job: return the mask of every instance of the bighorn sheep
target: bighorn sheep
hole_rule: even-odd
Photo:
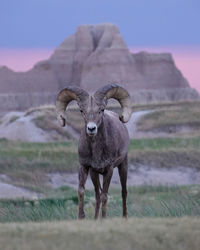
[[[131,101],[128,92],[123,88],[115,84],[109,84],[99,89],[93,96],[89,96],[89,94],[81,88],[73,86],[64,89],[57,95],[56,109],[61,126],[65,126],[65,111],[67,106],[72,100],[76,100],[77,102],[85,122],[85,128],[82,129],[78,146],[78,150],[80,166],[79,171],[79,180],[78,195],[79,207],[78,218],[85,218],[84,207],[84,194],[86,181],[89,171],[95,190],[96,198],[95,219],[97,219],[99,214],[100,205],[102,202],[102,218],[106,217],[106,207],[108,191],[114,167],[118,167],[119,176],[122,188],[123,212],[123,216],[127,218],[127,208],[126,206],[127,190],[126,184],[127,180],[127,156],[129,141],[128,131],[123,123],[127,123],[132,113],[131,108]],[[112,112],[104,112],[109,98],[113,98],[120,102],[122,109],[122,113],[118,118],[118,115]],[[103,186],[100,185],[99,174],[103,175]]]

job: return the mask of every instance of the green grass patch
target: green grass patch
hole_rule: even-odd
[[[200,150],[200,137],[195,138],[165,138],[143,139],[139,139],[131,140],[129,150],[129,162],[136,165],[138,164],[152,166],[161,168],[164,167],[169,168],[178,167],[182,166],[195,168],[200,169],[200,160],[199,156]]]
[[[146,150],[146,149],[151,150],[155,150],[178,149],[191,149],[200,150],[200,137],[196,137],[198,138],[163,138],[143,139],[135,139],[130,141],[130,144],[129,149],[132,150],[132,149],[137,150]]]
[[[59,170],[66,170],[73,171],[73,167],[77,166],[77,142],[63,142],[55,143],[57,142],[49,143],[33,143],[13,142],[5,140],[0,140],[0,159],[1,169],[9,169],[19,167],[25,169],[32,166],[36,169],[44,169],[49,168],[50,171],[59,168]]]
[[[171,217],[194,216],[200,216],[200,186],[171,187],[157,186],[159,187],[145,186],[135,187],[128,188],[128,198],[127,202],[128,214],[129,217]],[[49,193],[49,197],[45,199],[41,199],[33,201],[25,200],[0,200],[0,222],[50,221],[55,220],[72,219],[76,219],[77,217],[78,202],[76,190],[68,187],[62,187]],[[111,189],[109,194],[108,205],[108,217],[113,218],[111,217],[121,216],[122,212],[122,202],[120,189]],[[87,218],[93,218],[95,209],[95,198],[93,191],[86,191],[85,198],[85,210]]]
[[[13,142],[5,140],[0,140],[0,173],[5,174],[11,177],[13,183],[17,185],[25,187],[30,188],[37,191],[44,188],[46,179],[45,174],[51,172],[76,172],[79,165],[78,161],[77,146],[77,142],[71,141],[72,142],[46,143],[33,143]]]

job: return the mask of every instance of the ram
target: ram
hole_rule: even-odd
[[[82,129],[79,141],[78,148],[79,160],[80,164],[79,171],[79,180],[78,195],[79,207],[78,218],[82,219],[85,217],[84,208],[84,200],[85,184],[89,172],[94,186],[96,198],[95,219],[97,219],[99,215],[99,209],[102,202],[102,217],[106,218],[106,208],[108,191],[114,168],[117,167],[119,173],[122,190],[123,210],[123,216],[127,218],[127,205],[126,207],[127,189],[126,185],[127,179],[127,169],[128,171],[127,157],[129,142],[129,137],[127,129],[124,123],[128,122],[132,112],[131,107],[131,101],[128,92],[123,88],[115,84],[109,84],[96,91],[94,95],[90,95],[85,91],[79,87],[71,86],[64,89],[57,96],[56,108],[59,122],[60,122],[61,126],[65,126],[65,111],[67,106],[72,100],[76,100],[85,122],[85,127]],[[105,110],[109,98],[114,98],[121,104],[122,112],[120,116],[113,112]],[[103,182],[101,187],[99,175],[103,175]]]

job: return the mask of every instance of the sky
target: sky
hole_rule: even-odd
[[[145,50],[151,52],[171,52],[178,67],[189,81],[191,86],[195,87],[200,91],[200,30],[199,26],[200,22],[200,0],[97,0],[0,0],[0,28],[1,32],[0,41],[0,65],[5,65],[17,71],[24,71],[30,68],[39,60],[48,58],[54,49],[67,37],[75,32],[78,25],[85,24],[114,23],[118,26],[123,37],[129,48],[134,52],[141,50]]]

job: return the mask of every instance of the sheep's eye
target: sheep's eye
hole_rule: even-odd
[[[80,110],[81,113],[83,113],[83,110]]]

